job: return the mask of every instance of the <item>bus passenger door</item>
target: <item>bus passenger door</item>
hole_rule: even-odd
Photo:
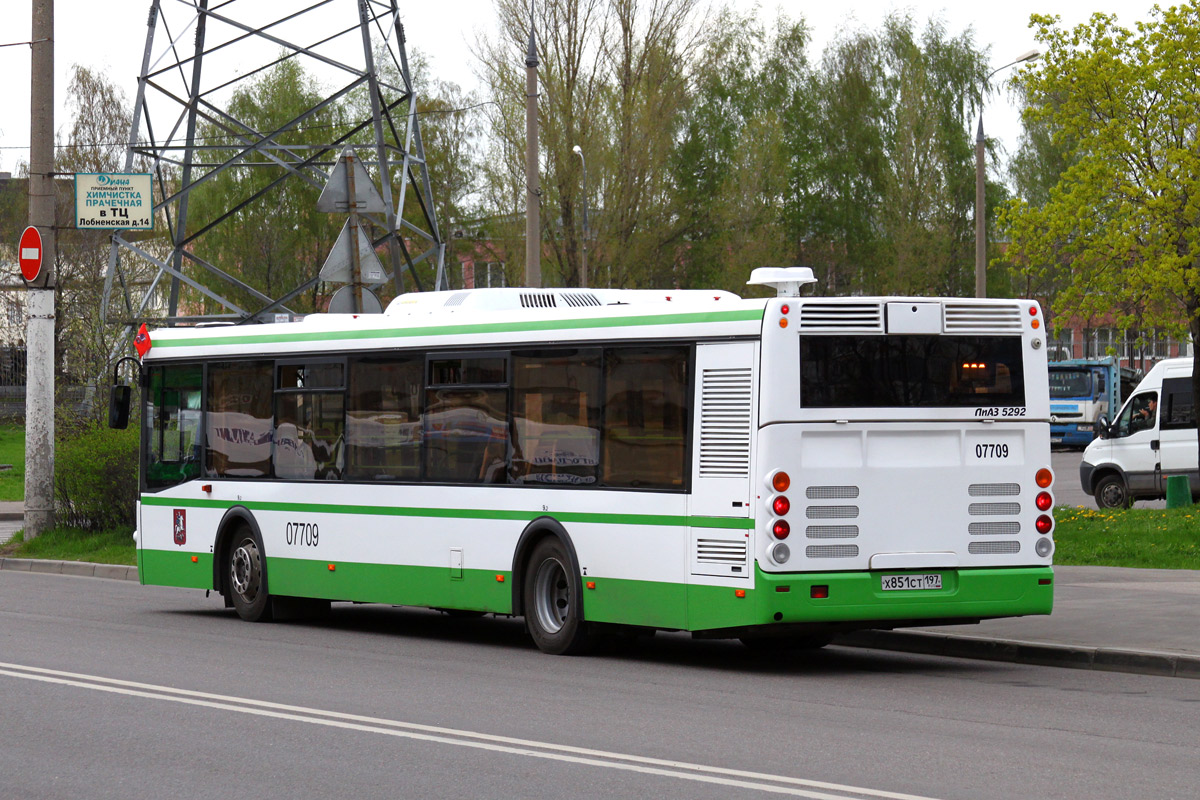
[[[693,575],[748,577],[752,574],[751,566],[752,474],[754,433],[757,425],[757,342],[697,344],[691,464],[691,489],[688,501],[690,570]]]

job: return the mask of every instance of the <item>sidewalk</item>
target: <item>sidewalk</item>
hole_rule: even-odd
[[[1089,669],[1129,672],[1200,679],[1200,571],[1056,566],[1055,606],[1052,615],[984,621],[976,625],[950,626],[861,632],[838,638],[840,644],[952,656]]]

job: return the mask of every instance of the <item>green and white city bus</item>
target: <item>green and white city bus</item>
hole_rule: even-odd
[[[246,620],[267,620],[282,609],[354,601],[523,616],[537,646],[549,653],[577,652],[604,625],[689,631],[698,637],[738,637],[750,644],[821,645],[837,631],[953,623],[1051,612],[1053,590],[1049,409],[1044,317],[1034,301],[801,296],[810,269],[756,269],[751,282],[776,286],[779,297],[745,300],[727,292],[508,288],[406,294],[377,315],[313,314],[295,323],[156,330],[142,364],[142,471],[136,554],[142,583],[216,590]]]

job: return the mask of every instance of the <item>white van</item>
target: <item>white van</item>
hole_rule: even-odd
[[[1165,359],[1154,366],[1129,397],[1116,418],[1110,423],[1102,418],[1099,437],[1085,449],[1080,467],[1082,490],[1095,497],[1098,508],[1126,508],[1136,499],[1157,499],[1165,497],[1167,477],[1187,475],[1193,497],[1200,496],[1197,428],[1192,381],[1192,357]]]

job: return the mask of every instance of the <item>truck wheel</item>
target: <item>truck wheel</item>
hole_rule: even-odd
[[[1128,509],[1133,503],[1125,483],[1119,475],[1110,473],[1101,478],[1097,483],[1094,494],[1098,509]]]

